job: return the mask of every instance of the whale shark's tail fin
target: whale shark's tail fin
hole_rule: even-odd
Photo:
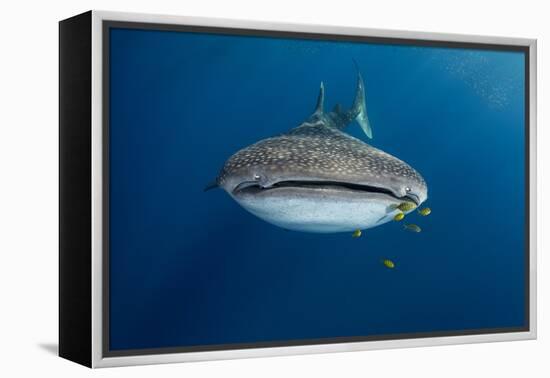
[[[320,84],[320,88],[316,106],[315,110],[314,115],[322,115],[324,110],[324,100],[325,94],[324,85],[322,81]]]
[[[367,115],[366,106],[365,91],[363,79],[360,72],[357,63],[354,61],[357,70],[358,80],[355,99],[351,108],[347,111],[343,111],[341,105],[337,103],[332,112],[324,113],[324,106],[325,90],[323,82],[321,81],[319,93],[314,113],[309,117],[308,122],[326,121],[328,125],[341,129],[345,128],[347,125],[356,120],[368,138],[373,138],[372,129]]]
[[[367,137],[372,139],[373,135],[371,126],[367,114],[366,106],[365,85],[357,64],[354,59],[354,61],[357,71],[358,78],[355,97],[352,107],[348,111],[343,111],[339,103],[334,107],[333,111],[328,115],[332,120],[335,127],[339,129],[343,129],[355,120],[360,126]]]
[[[372,130],[367,114],[366,105],[365,92],[363,79],[355,61],[354,61],[357,68],[358,80],[356,92],[356,96],[350,113],[351,118],[356,120],[368,138],[373,138]]]

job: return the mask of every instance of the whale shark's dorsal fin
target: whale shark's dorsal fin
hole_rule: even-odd
[[[323,114],[324,108],[324,85],[322,81],[320,84],[320,88],[316,106],[314,114],[319,115]]]
[[[340,103],[338,103],[334,106],[333,111],[333,112],[337,114],[342,113],[342,107]]]

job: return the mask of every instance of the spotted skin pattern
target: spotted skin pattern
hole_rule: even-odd
[[[218,185],[225,186],[228,177],[243,174],[249,171],[256,171],[258,175],[264,175],[278,177],[284,176],[301,178],[306,177],[371,185],[373,179],[381,181],[385,178],[400,177],[413,180],[421,187],[426,187],[424,180],[414,169],[404,162],[387,153],[369,145],[360,140],[333,127],[328,126],[320,122],[311,124],[306,122],[284,134],[262,140],[237,152],[225,164],[218,178]]]

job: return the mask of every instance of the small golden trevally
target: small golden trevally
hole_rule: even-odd
[[[418,225],[414,224],[407,224],[403,226],[405,227],[404,228],[412,232],[418,233],[421,232],[421,229]]]
[[[396,221],[401,221],[403,218],[404,220],[405,214],[401,212],[397,214],[396,214],[393,219]]]
[[[360,237],[362,233],[360,229],[357,229],[357,231],[356,229],[352,235],[353,238],[358,238]]]
[[[406,212],[414,209],[417,207],[415,203],[413,202],[403,202],[397,206],[397,209],[402,210],[400,211]]]
[[[418,213],[423,216],[429,216],[427,215],[431,214],[431,209],[429,207],[425,207],[427,208],[420,209],[419,208]]]
[[[388,259],[383,259],[382,262],[387,268],[393,269],[395,266],[394,262]]]

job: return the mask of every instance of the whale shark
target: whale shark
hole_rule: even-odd
[[[427,184],[421,175],[407,163],[346,133],[345,128],[355,120],[370,140],[373,135],[366,108],[365,85],[359,70],[355,98],[351,108],[344,111],[339,103],[329,113],[324,110],[325,86],[321,83],[314,112],[304,122],[284,133],[261,140],[238,151],[226,161],[215,181],[204,190],[221,187],[242,207],[260,219],[288,230],[318,233],[350,232],[355,230],[372,228],[388,222],[401,212],[407,213],[424,202],[428,195]],[[413,205],[400,207],[403,203]]]

